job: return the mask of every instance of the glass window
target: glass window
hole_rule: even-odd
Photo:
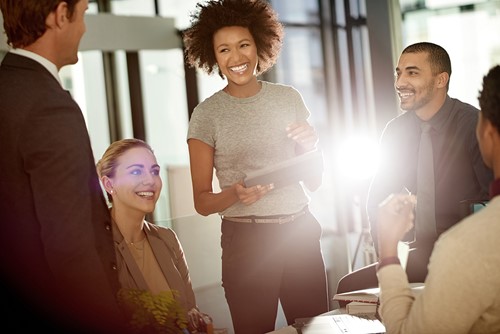
[[[184,166],[189,165],[189,160],[186,139],[188,123],[187,101],[186,97],[182,49],[161,51],[140,51],[140,58],[141,78],[147,141],[153,148],[156,156],[162,168],[162,177],[165,186],[155,211],[155,219],[165,221],[170,217],[167,180],[166,170],[168,166]]]
[[[63,86],[72,93],[72,96],[79,105],[85,118],[93,149],[94,157],[96,160],[100,158],[110,142],[108,123],[108,119],[102,61],[102,53],[98,51],[79,52],[79,61],[74,65],[63,67],[59,72]]]
[[[111,12],[115,14],[122,15],[148,16],[156,16],[154,4],[154,0],[111,0]]]
[[[289,0],[272,0],[271,2],[274,9],[279,13],[279,17],[281,21],[286,23],[301,24],[319,24],[319,18],[318,1]]]
[[[181,30],[190,27],[190,15],[196,8],[196,4],[200,1],[196,0],[158,0],[159,6],[159,14],[164,17],[174,17],[176,20],[176,27]]]
[[[452,64],[452,75],[450,81],[449,95],[478,107],[477,95],[481,86],[482,78],[494,64],[500,63],[500,34],[491,32],[500,30],[500,1],[478,4],[469,10],[464,10],[458,7],[448,8],[444,10],[432,10],[424,9],[405,13],[403,23],[403,46],[422,41],[428,41],[436,43],[444,47],[449,53]]]

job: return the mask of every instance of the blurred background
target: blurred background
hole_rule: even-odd
[[[276,66],[260,79],[292,85],[300,91],[312,115],[311,120],[319,134],[326,166],[322,188],[311,194],[311,210],[324,228],[322,245],[328,272],[330,291],[333,297],[339,279],[344,275],[375,260],[368,231],[364,203],[370,178],[377,166],[379,137],[387,121],[400,113],[393,85],[394,68],[400,53],[405,46],[418,41],[429,41],[442,45],[450,55],[453,67],[449,95],[478,107],[477,97],[483,75],[494,65],[500,63],[500,1],[468,0],[269,0],[285,26],[285,45]],[[203,217],[194,212],[186,140],[189,117],[195,105],[226,85],[218,75],[209,76],[185,66],[180,33],[190,25],[190,15],[199,1],[193,0],[90,0],[86,18],[87,32],[81,43],[78,63],[60,70],[63,83],[81,107],[87,123],[96,161],[112,141],[128,137],[144,139],[151,144],[163,169],[164,188],[156,210],[149,218],[152,222],[174,228],[185,249],[198,302],[202,310],[213,316],[217,327],[227,327],[231,333],[231,322],[220,282],[220,220],[218,215]],[[3,33],[0,37],[0,60],[8,49]],[[276,327],[285,325],[281,313]]]

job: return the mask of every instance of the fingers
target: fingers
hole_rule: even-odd
[[[236,192],[240,202],[246,205],[249,205],[255,202],[264,196],[270,191],[274,188],[274,184],[262,185],[258,185],[247,188],[240,184],[236,184]]]
[[[392,194],[383,201],[379,206],[378,218],[379,232],[378,230],[379,241],[393,244],[402,239],[405,234],[413,227],[414,217],[414,206],[416,202],[415,196],[403,194]]]
[[[404,194],[390,194],[384,201],[379,204],[379,208],[385,211],[385,215],[386,214],[406,215],[413,211],[413,208],[416,203],[416,198],[414,195]]]
[[[307,151],[313,150],[316,146],[318,141],[318,136],[314,128],[306,120],[301,122],[295,122],[290,124],[286,129],[288,138],[293,140]]]

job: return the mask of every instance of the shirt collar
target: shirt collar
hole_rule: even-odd
[[[59,83],[62,87],[62,85],[58,72],[56,65],[51,62],[45,58],[33,52],[23,49],[18,48],[14,48],[9,51],[9,52],[23,56],[27,57],[39,63],[49,71]]]
[[[496,196],[500,195],[500,178],[495,180],[490,184],[490,199],[491,199]]]
[[[450,116],[452,111],[453,105],[453,100],[447,95],[444,103],[434,116],[430,120],[426,121],[431,125],[434,130],[439,132],[445,127],[446,123]],[[417,116],[415,112],[413,112],[414,117],[418,124],[425,122]]]
[[[437,131],[439,131],[444,128],[446,123],[450,116],[452,110],[453,104],[453,102],[451,98],[447,95],[444,103],[438,111],[429,121],[429,122],[433,128]]]

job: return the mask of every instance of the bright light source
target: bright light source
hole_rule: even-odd
[[[360,181],[368,179],[372,177],[376,171],[380,159],[379,152],[378,141],[372,139],[365,136],[354,136],[346,139],[341,143],[337,147],[335,163],[341,180]]]

